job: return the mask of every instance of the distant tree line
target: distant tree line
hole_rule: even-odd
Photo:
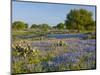
[[[27,29],[28,28],[35,29],[39,28],[37,29],[42,29],[47,30],[52,28],[59,29],[64,29],[73,30],[77,30],[79,32],[85,30],[95,30],[96,25],[94,24],[97,23],[93,20],[92,16],[93,16],[92,12],[89,11],[85,9],[72,9],[66,16],[66,18],[65,23],[60,23],[55,26],[51,27],[50,25],[46,24],[38,24],[40,25],[36,24],[32,24],[30,28],[28,24],[21,21],[16,21],[12,23],[12,29],[17,30]]]

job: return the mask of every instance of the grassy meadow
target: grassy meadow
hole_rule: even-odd
[[[11,35],[12,33],[12,40],[11,49],[12,47],[11,53],[12,57],[11,62],[11,68],[12,74],[30,73],[49,72],[68,71],[85,70],[96,69],[96,21],[92,19],[92,14],[90,11],[83,9],[71,9],[69,13],[66,17],[66,19],[64,23],[60,23],[56,25],[42,24],[32,24],[31,26],[26,23],[22,21],[14,21],[11,26],[12,26]]]

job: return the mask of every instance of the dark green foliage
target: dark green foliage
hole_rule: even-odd
[[[96,22],[94,21],[92,22],[91,22],[85,25],[86,30],[90,30],[95,31],[96,29]]]
[[[68,29],[73,29],[79,31],[77,32],[84,30],[88,30],[93,29],[95,25],[92,17],[92,12],[90,12],[84,9],[74,9],[70,11],[66,18],[66,22],[65,22],[67,30]],[[88,29],[88,27],[89,27],[89,28]]]
[[[17,30],[22,30],[28,28],[28,24],[23,23],[25,22],[19,21],[14,21],[16,22],[12,23],[12,29]]]
[[[44,29],[42,30],[46,31],[51,28],[48,24],[42,24],[36,25],[38,24],[31,24],[33,25],[29,28],[40,29]]]
[[[40,26],[36,24],[32,24],[30,28],[38,28]]]
[[[58,23],[60,24],[57,24],[56,28],[59,29],[64,29],[65,27],[66,26],[62,23]]]
[[[28,24],[26,22],[25,27],[26,28],[28,28]]]
[[[41,24],[40,27],[42,29],[45,31],[46,31],[51,28],[48,24]]]

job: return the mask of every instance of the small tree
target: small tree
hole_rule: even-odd
[[[41,24],[41,30],[42,28],[45,32],[46,31],[51,28],[48,24]]]
[[[12,29],[17,30],[22,30],[28,27],[29,26],[24,23],[25,22],[19,21],[14,21],[16,22],[12,23]]]
[[[37,28],[40,27],[36,24],[32,24],[30,28]]]
[[[56,27],[59,29],[64,29],[65,27],[66,26],[62,23],[59,23],[59,25],[58,23]]]
[[[26,22],[25,27],[26,28],[28,28],[28,24]]]

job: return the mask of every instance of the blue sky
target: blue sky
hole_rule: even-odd
[[[90,11],[93,13],[93,19],[95,19],[95,7],[93,6],[84,6],[80,5],[82,6],[78,5],[69,5],[65,4],[67,5],[63,4],[54,4],[40,3],[24,2],[19,2],[13,1],[12,4],[12,22],[17,21],[23,21],[29,24],[30,25],[35,24],[39,24],[46,23],[53,26],[61,22],[65,23],[64,22],[66,18],[66,15],[71,11],[69,10],[76,8],[74,9],[78,9],[82,8]]]

